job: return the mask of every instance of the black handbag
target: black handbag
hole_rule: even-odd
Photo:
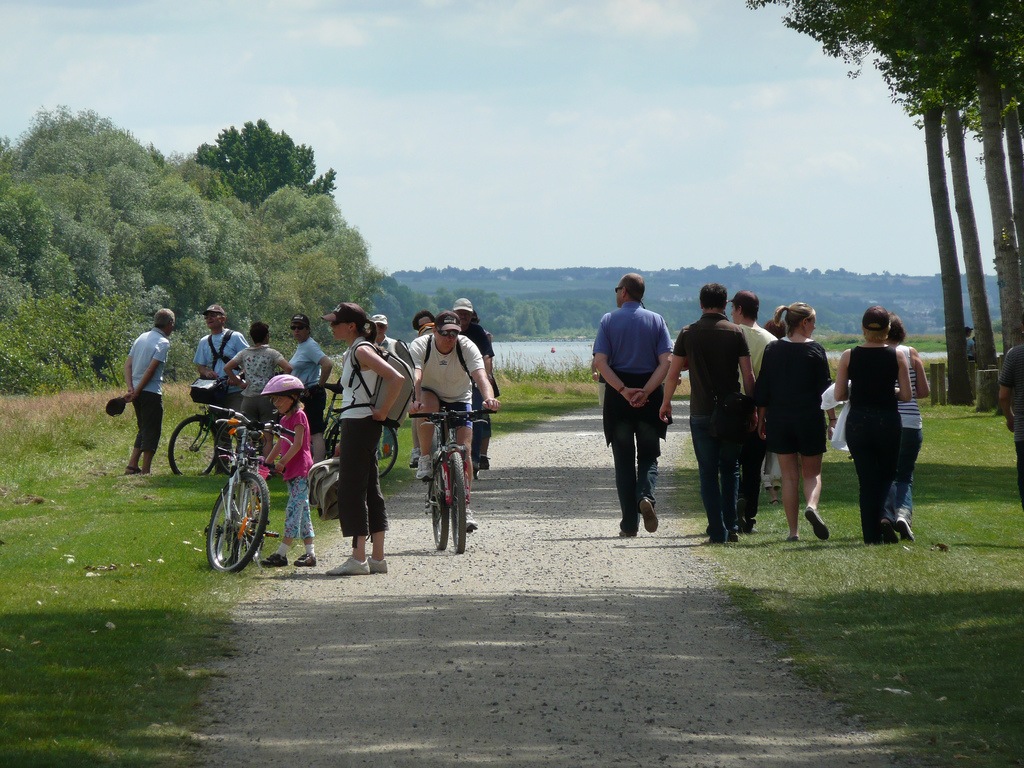
[[[190,387],[190,396],[194,403],[207,405],[219,405],[223,403],[227,395],[228,387],[228,383],[226,378],[222,377],[217,379],[206,379],[200,378],[194,381]]]
[[[709,429],[711,436],[724,441],[743,444],[756,426],[754,416],[756,409],[754,399],[740,392],[732,392],[720,399],[716,399],[714,409],[712,413]]]

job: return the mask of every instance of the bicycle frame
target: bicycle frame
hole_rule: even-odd
[[[264,478],[269,474],[262,462],[262,432],[269,431],[280,436],[294,436],[293,432],[273,423],[263,424],[249,421],[243,414],[211,405],[211,411],[226,414],[215,422],[232,437],[233,448],[218,449],[218,457],[226,462],[228,467],[228,478],[220,493],[207,530],[207,559],[213,569],[224,571],[241,571],[253,558],[258,562],[264,536],[276,537],[277,534],[265,531],[269,516],[269,492]]]
[[[435,544],[438,550],[446,549],[450,523],[453,543],[457,554],[464,552],[466,540],[466,512],[469,502],[471,477],[468,447],[456,441],[456,432],[467,418],[471,420],[489,411],[444,411],[433,413],[411,414],[412,418],[428,419],[434,426],[434,437],[430,452],[433,468],[426,494],[426,513],[432,516]]]

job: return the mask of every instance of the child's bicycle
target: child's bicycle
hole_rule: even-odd
[[[276,538],[278,534],[266,530],[269,517],[269,491],[266,481],[260,471],[263,466],[262,459],[263,431],[269,431],[279,436],[294,437],[294,432],[273,423],[262,424],[251,420],[239,412],[216,406],[208,406],[217,416],[217,426],[226,430],[232,439],[232,448],[219,450],[219,456],[228,467],[228,479],[217,498],[206,533],[206,552],[210,567],[217,571],[240,572],[255,558],[258,563],[264,537]]]
[[[437,551],[446,549],[450,530],[453,547],[458,555],[464,553],[466,544],[466,510],[468,502],[465,468],[469,459],[466,447],[455,441],[456,429],[467,419],[472,420],[495,412],[487,410],[475,410],[470,412],[450,411],[410,414],[410,418],[422,418],[430,420],[434,426],[434,438],[432,443],[431,456],[433,469],[426,495],[425,513],[431,515],[434,540]]]

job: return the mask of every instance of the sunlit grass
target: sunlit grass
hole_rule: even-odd
[[[862,544],[855,471],[847,453],[829,451],[824,464],[821,510],[833,533],[828,542],[818,542],[803,525],[800,544],[784,543],[787,530],[780,507],[762,504],[756,532],[735,546],[702,548],[701,554],[723,565],[723,583],[746,612],[786,646],[786,653],[799,662],[798,668],[880,731],[894,730],[893,750],[922,755],[941,765],[1015,766],[1024,752],[1024,672],[1014,659],[1024,641],[1024,550],[1012,439],[1002,419],[965,408],[925,408],[925,442],[915,475],[915,543],[869,547]],[[684,468],[678,504],[692,533],[702,532],[707,519],[692,491],[698,480],[691,455]]]

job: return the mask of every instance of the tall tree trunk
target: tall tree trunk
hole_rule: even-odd
[[[945,331],[948,362],[948,403],[958,405],[967,405],[974,401],[967,370],[966,341],[964,333],[963,301],[953,222],[946,177],[945,159],[942,134],[942,107],[927,109],[923,116],[929,184],[938,249],[945,319]]]
[[[1024,340],[1021,325],[1024,309],[1021,286],[1021,273],[1003,141],[1001,86],[991,67],[982,66],[978,69],[977,78],[984,153],[985,175],[993,225],[995,256],[994,262],[999,283],[1002,326],[1003,352]]]
[[[946,133],[949,151],[952,185],[963,250],[967,287],[974,327],[977,364],[979,368],[990,368],[996,366],[996,350],[988,302],[980,242],[968,175],[968,164],[964,136],[964,129],[959,110],[949,106],[945,111],[946,121]]]
[[[1015,108],[1009,108],[1004,110],[1005,118],[1005,135],[1010,181],[1012,193],[1012,208],[1016,230],[1018,249],[1024,241],[1024,146],[1018,114]],[[1004,105],[1008,107],[1012,106],[1013,95],[1004,89]],[[1024,264],[1020,269],[1024,276]]]

